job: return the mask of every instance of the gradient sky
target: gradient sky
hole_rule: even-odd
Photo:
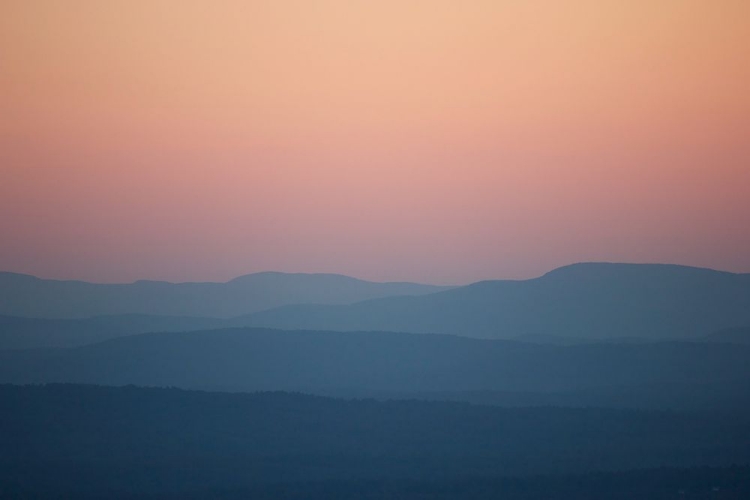
[[[368,279],[463,283],[480,279],[532,277],[565,263],[594,260],[679,263],[750,273],[750,3],[746,0],[553,0],[545,1],[339,0],[196,1],[122,0],[1,0],[0,5],[0,269],[48,277],[109,282],[141,279],[220,280],[260,270],[344,273]]]

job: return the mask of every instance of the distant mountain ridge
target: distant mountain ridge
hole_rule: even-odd
[[[377,330],[422,333],[444,333],[483,338],[506,338],[550,336],[589,339],[624,338],[663,339],[695,339],[729,327],[750,324],[750,274],[738,274],[676,265],[585,263],[558,268],[536,279],[517,281],[486,281],[424,296],[383,298],[347,305],[292,305],[264,311],[234,320],[236,325],[292,329],[349,330]]]
[[[242,276],[225,283],[204,282],[174,283],[155,281],[138,281],[128,284],[98,284],[79,281],[46,280],[23,274],[0,273],[0,315],[46,318],[82,318],[104,315],[120,315],[129,314],[229,318],[289,304],[345,304],[388,296],[425,294],[446,290],[450,287],[401,282],[383,283],[371,282],[336,274],[291,274],[275,272],[266,272]]]
[[[0,347],[73,346],[131,333],[253,326],[291,330],[386,331],[421,333],[444,333],[481,338],[526,339],[544,343],[572,343],[591,340],[628,341],[679,339],[697,340],[721,330],[750,324],[750,275],[672,265],[587,263],[562,267],[535,279],[483,281],[455,288],[407,283],[372,283],[340,275],[264,273],[243,276],[226,283],[174,283],[141,281],[126,285],[103,285],[71,281],[42,280],[26,275],[0,273],[0,315],[64,319],[59,323],[37,321],[35,331],[31,323],[7,318],[0,321]],[[92,335],[79,334],[67,320],[82,319],[78,327]],[[94,335],[96,326],[101,327],[101,336]],[[30,332],[37,337],[22,337],[23,332]],[[68,338],[54,336],[62,331]]]

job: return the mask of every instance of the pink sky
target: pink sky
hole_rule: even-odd
[[[369,279],[461,283],[482,279],[533,277],[557,266],[580,261],[668,262],[750,273],[750,1],[641,0],[457,1],[346,0],[190,1],[5,0],[0,8],[0,270],[104,282],[142,279],[223,280],[254,271],[337,272]]]

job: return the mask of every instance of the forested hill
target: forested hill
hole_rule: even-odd
[[[400,488],[398,498],[419,498],[413,492],[449,483],[458,497],[462,488],[476,498],[484,498],[476,485],[497,483],[483,494],[513,492],[513,483],[502,478],[544,474],[557,476],[560,487],[560,475],[668,467],[727,467],[750,463],[750,420],[727,415],[585,409],[536,408],[508,409],[453,403],[348,401],[286,393],[224,394],[159,389],[53,385],[49,386],[0,386],[0,494],[38,497],[48,493],[73,496],[123,494],[136,495],[238,490],[244,488],[286,488],[285,496],[307,482],[308,491],[315,491],[334,481],[343,492],[370,492],[368,498],[378,498],[378,483]],[[663,469],[654,479],[666,478],[673,498],[679,488],[707,489],[707,485],[696,485],[683,473],[681,483]],[[619,493],[622,476],[600,476],[599,493]],[[721,478],[722,484],[738,488],[731,472],[706,476]],[[549,498],[562,498],[564,487]],[[587,491],[578,484],[575,492]]]

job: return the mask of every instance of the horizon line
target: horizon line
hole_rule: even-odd
[[[441,288],[455,288],[472,285],[477,283],[497,281],[525,281],[537,279],[559,270],[582,265],[653,266],[676,267],[684,268],[697,269],[727,274],[740,275],[750,274],[749,272],[737,272],[702,266],[662,262],[630,262],[601,260],[603,261],[579,261],[557,266],[542,273],[528,278],[487,278],[476,280],[461,284],[439,284],[426,282],[405,280],[392,280],[382,281],[363,278],[347,274],[332,272],[301,272],[270,270],[247,273],[238,275],[225,281],[205,280],[196,280],[176,281],[153,279],[139,279],[132,281],[110,281],[106,282],[98,281],[90,281],[72,278],[71,279],[47,278],[34,274],[23,272],[0,270],[0,275],[12,275],[25,277],[43,281],[82,283],[94,285],[126,286],[141,283],[154,283],[175,285],[186,284],[227,284],[243,278],[264,275],[303,276],[319,276],[340,277],[363,282],[379,284],[408,284],[430,286]]]

